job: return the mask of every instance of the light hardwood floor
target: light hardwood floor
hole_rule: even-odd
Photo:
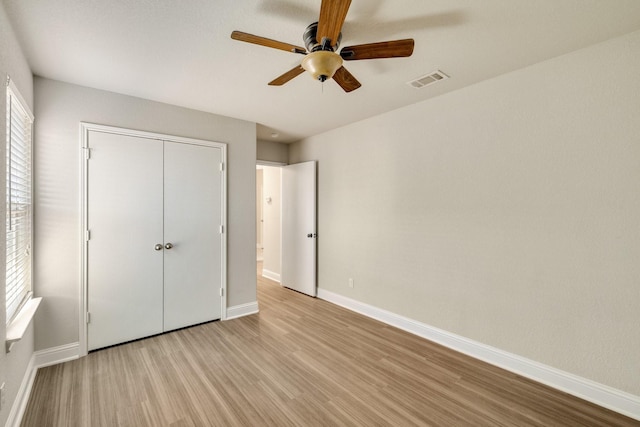
[[[298,294],[260,277],[258,283],[260,314],[223,322],[214,322],[94,352],[84,358],[39,370],[23,421],[23,426],[346,426],[400,426],[423,425],[456,426],[639,426],[638,422],[455,352],[321,300]]]

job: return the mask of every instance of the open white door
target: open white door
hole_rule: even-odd
[[[316,161],[312,161],[282,167],[282,259],[281,284],[286,287],[316,297]]]

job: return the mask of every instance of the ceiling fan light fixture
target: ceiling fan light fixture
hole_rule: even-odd
[[[300,64],[269,82],[269,86],[281,86],[306,71],[315,79],[323,82],[332,78],[344,91],[348,93],[361,87],[361,83],[342,65],[344,61],[408,57],[412,55],[415,43],[413,39],[404,39],[354,45],[341,49],[340,53],[336,53],[341,43],[342,37],[341,31],[352,0],[321,0],[320,11],[318,21],[308,25],[303,34],[303,38],[306,48],[234,30],[231,35],[232,39],[275,49],[306,55]]]
[[[331,51],[316,51],[308,54],[302,61],[301,66],[317,80],[324,81],[332,78],[335,73],[342,65],[343,61],[340,55]]]

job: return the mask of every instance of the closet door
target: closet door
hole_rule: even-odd
[[[222,237],[220,231],[222,220],[222,174],[220,167],[222,160],[222,153],[220,148],[182,143],[164,142],[164,234],[165,238],[164,261],[164,330],[166,331],[221,318],[222,258]]]
[[[87,138],[91,154],[87,164],[87,223],[90,236],[87,247],[87,301],[90,320],[88,327],[88,349],[92,350],[163,332],[163,250],[158,250],[155,245],[163,243],[163,143],[157,140],[92,131]]]

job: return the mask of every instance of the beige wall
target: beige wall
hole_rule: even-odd
[[[227,209],[228,227],[227,258],[228,307],[256,302],[255,252],[255,183],[256,135],[255,124],[202,112],[41,78],[35,78],[36,107],[35,157],[36,215],[35,267],[36,293],[45,298],[36,317],[35,333],[37,349],[44,349],[78,341],[78,319],[81,251],[80,234],[80,154],[79,125],[81,121],[173,135],[216,141],[228,144],[227,185],[228,194]]]
[[[6,144],[4,143],[6,134],[6,119],[5,82],[8,74],[33,112],[33,78],[26,60],[6,15],[3,5],[0,1],[0,78],[2,82],[2,100],[0,104],[0,133],[3,141],[0,145],[0,186],[5,189],[6,167]],[[4,350],[0,351],[0,383],[6,383],[6,397],[5,402],[0,411],[0,425],[5,425],[8,417],[17,395],[18,390],[23,379],[34,350],[34,336],[32,323],[21,341],[15,344],[11,352],[6,354]],[[0,294],[0,335],[3,344],[6,338],[6,323],[5,319],[6,301],[5,265],[3,261],[0,268],[0,280],[2,284]],[[6,200],[2,197],[0,212],[0,222],[5,224]],[[5,227],[0,227],[0,234],[4,243],[6,239]],[[5,246],[3,243],[0,247],[0,256],[5,260]]]
[[[257,140],[257,160],[288,164],[288,144],[281,143],[273,141]]]
[[[633,394],[640,395],[640,190],[640,31],[489,80],[461,90],[294,143],[290,150],[290,161],[319,160],[319,287]],[[348,288],[348,277],[354,277],[354,289]]]
[[[278,167],[271,167],[265,166],[263,169],[263,201],[264,231],[263,235],[264,251],[263,250],[264,257],[263,268],[272,279],[276,279],[280,277],[281,269],[281,199],[280,195],[281,189],[281,169]],[[267,202],[268,197],[271,201]]]

